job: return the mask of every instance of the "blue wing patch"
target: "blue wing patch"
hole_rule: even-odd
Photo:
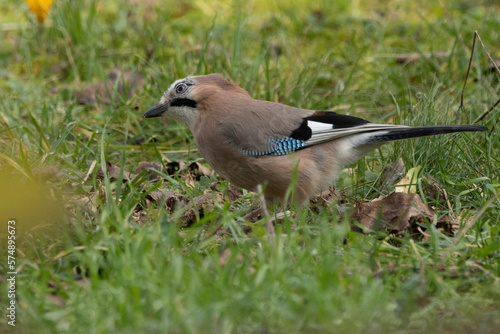
[[[290,154],[302,148],[306,145],[305,141],[289,137],[287,137],[280,139],[272,139],[269,146],[270,146],[268,150],[264,151],[257,151],[242,149],[241,152],[247,155],[254,156],[263,156],[267,155],[274,156],[278,156]]]

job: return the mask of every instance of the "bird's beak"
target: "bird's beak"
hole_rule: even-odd
[[[151,108],[144,113],[142,117],[145,118],[149,118],[160,117],[164,112],[168,110],[169,105],[166,102],[165,104],[157,105]]]

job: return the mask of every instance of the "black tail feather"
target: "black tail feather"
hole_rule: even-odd
[[[425,126],[411,127],[403,129],[383,131],[385,133],[375,134],[370,138],[369,142],[378,142],[398,140],[426,136],[458,132],[469,132],[486,131],[487,129],[486,127],[478,125],[459,125],[457,126],[451,125],[447,126]]]

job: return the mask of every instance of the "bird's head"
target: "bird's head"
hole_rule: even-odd
[[[221,74],[208,74],[210,75],[192,76],[175,81],[164,93],[157,105],[153,107],[143,114],[143,118],[150,118],[164,116],[179,121],[192,129],[200,112],[208,109],[212,106],[223,101],[228,97],[243,96],[249,98],[248,93],[237,85],[227,80]]]

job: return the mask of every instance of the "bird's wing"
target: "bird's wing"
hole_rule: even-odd
[[[338,114],[334,112],[324,111],[318,111],[304,119],[303,127],[307,127],[311,129],[311,136],[305,140],[305,147],[321,143],[348,136],[351,136],[363,133],[374,132],[385,131],[404,130],[410,128],[406,126],[383,124],[379,124],[371,123],[363,119],[353,116]]]
[[[222,128],[223,133],[228,142],[236,146],[240,152],[250,156],[279,155],[286,155],[301,149],[348,136],[354,139],[353,146],[359,146],[372,143],[446,133],[468,131],[484,131],[484,126],[429,126],[413,127],[397,125],[371,123],[363,119],[352,116],[339,114],[329,111],[317,111],[300,109],[270,102],[258,101],[262,103],[257,106],[250,104],[245,108],[246,112],[238,114],[235,118],[225,122]],[[257,112],[251,108],[258,108]]]
[[[324,111],[305,110],[271,102],[255,100],[247,100],[247,105],[237,107],[238,112],[225,113],[229,115],[222,124],[220,129],[227,143],[236,147],[241,152],[247,155],[257,156],[270,155],[286,155],[306,147],[339,138],[359,133],[386,129],[394,126],[374,124],[360,118]]]

